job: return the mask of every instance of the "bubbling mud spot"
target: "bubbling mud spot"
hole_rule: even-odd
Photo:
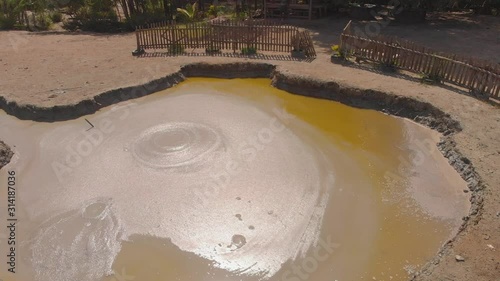
[[[235,235],[233,235],[232,240],[230,247],[233,246],[234,246],[238,249],[242,247],[246,244],[246,240],[245,236],[237,234]]]
[[[83,217],[90,219],[97,219],[102,220],[107,214],[108,209],[109,207],[106,203],[102,202],[98,202],[90,204],[86,207],[83,213]]]
[[[221,137],[216,130],[206,125],[198,123],[182,122],[172,122],[154,126],[143,131],[133,144],[133,154],[138,161],[149,166],[161,168],[167,168],[176,167],[193,164],[203,159],[205,155],[215,151],[222,146],[222,142]]]

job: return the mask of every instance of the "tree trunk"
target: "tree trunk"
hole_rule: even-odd
[[[124,15],[126,19],[130,19],[130,14],[125,0],[120,0],[120,5],[123,11]]]
[[[169,5],[168,0],[163,0],[163,5],[165,17],[167,20],[171,20],[172,19],[172,15]]]
[[[7,0],[3,0],[3,12],[6,16],[8,13]]]
[[[127,3],[127,5],[130,15],[131,16],[135,14],[136,14],[136,8],[135,10],[134,0],[128,0]]]
[[[171,10],[173,14],[175,14],[177,10],[178,7],[179,9],[179,1],[177,0],[172,0],[171,5]]]
[[[24,19],[26,23],[27,30],[30,30],[30,27],[29,18],[26,10],[25,9],[22,13],[24,14]]]

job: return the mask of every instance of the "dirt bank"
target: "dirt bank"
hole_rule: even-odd
[[[46,107],[33,104],[21,104],[15,101],[9,101],[0,95],[0,108],[9,114],[21,119],[50,122],[67,120],[94,113],[101,108],[123,101],[147,95],[173,86],[183,81],[187,77],[241,78],[268,78],[272,79],[273,86],[291,93],[337,101],[354,107],[377,110],[390,114],[411,119],[447,135],[461,130],[460,124],[449,115],[429,103],[376,90],[354,88],[344,86],[332,81],[324,81],[307,77],[288,74],[277,69],[274,65],[262,63],[236,63],[219,64],[195,63],[182,66],[179,71],[158,79],[153,80],[141,85],[115,89],[98,94],[90,98],[81,100],[77,103]]]

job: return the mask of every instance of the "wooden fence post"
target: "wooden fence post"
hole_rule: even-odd
[[[347,50],[347,48],[345,40],[346,39],[345,36],[346,35],[351,33],[351,26],[352,20],[350,20],[346,26],[344,28],[341,34],[340,41],[340,46],[339,44],[340,49],[342,52],[346,52]]]
[[[140,31],[138,26],[136,26],[136,30],[135,32],[137,45],[137,49],[135,50],[140,50],[140,44],[139,35]]]

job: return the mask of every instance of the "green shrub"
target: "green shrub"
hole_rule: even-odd
[[[218,7],[215,5],[210,5],[210,6],[207,12],[206,11],[207,15],[208,16],[217,17],[218,15]]]
[[[421,79],[422,83],[431,84],[439,84],[443,82],[443,76],[439,74],[431,73],[422,73],[421,75]]]
[[[386,72],[393,73],[398,72],[397,64],[397,60],[395,59],[392,60],[378,63],[378,67],[382,72]]]
[[[4,16],[3,13],[0,12],[0,30],[9,30],[14,28],[17,22],[15,17]]]
[[[207,47],[205,50],[206,54],[220,54],[221,52],[219,48],[214,47],[210,46],[212,47]]]
[[[341,47],[340,45],[332,45],[331,48],[332,52],[333,51],[332,55],[335,57],[337,57],[346,60],[349,58],[349,54],[344,51]]]
[[[137,26],[142,26],[148,23],[165,21],[165,16],[163,11],[161,10],[152,10],[154,11],[143,12],[145,13],[135,14],[130,17],[130,18],[125,20],[125,24],[124,25],[127,31],[134,31]]]
[[[171,54],[180,54],[184,53],[184,47],[182,45],[178,44],[173,44],[168,47],[168,52]]]
[[[48,30],[53,23],[49,14],[43,12],[41,13],[36,14],[35,18],[36,20],[35,26],[40,30]]]
[[[242,52],[243,55],[255,55],[257,52],[257,48],[253,46],[249,46],[249,47],[242,48],[241,52]]]
[[[110,32],[118,32],[122,30],[122,24],[119,22],[114,20],[104,19],[93,19],[86,21],[81,25],[81,29],[87,31],[91,31],[103,33]]]
[[[65,20],[67,21],[63,21],[63,28],[70,31],[74,31],[80,28],[80,24],[77,22],[73,20]]]
[[[227,14],[232,13],[232,9],[230,6],[222,5],[215,5],[217,6],[211,5],[208,10],[207,15],[212,15],[216,17],[219,16]]]
[[[231,15],[232,20],[233,19],[240,20],[245,20],[249,18],[249,13],[245,11],[241,11],[243,12],[236,12]]]
[[[81,11],[77,18],[80,23],[80,28],[83,30],[98,32],[114,32],[118,31],[121,25],[115,12],[113,9],[95,10],[90,7],[84,7]]]
[[[54,11],[50,13],[50,17],[52,21],[52,22],[57,23],[61,22],[62,20],[63,15],[62,14],[60,11]]]
[[[84,30],[98,32],[116,32],[122,30],[123,26],[118,20],[118,17],[114,9],[114,5],[112,0],[86,0],[82,2],[74,1],[70,10],[72,17],[70,20],[64,23],[64,28],[71,30],[81,29]]]

